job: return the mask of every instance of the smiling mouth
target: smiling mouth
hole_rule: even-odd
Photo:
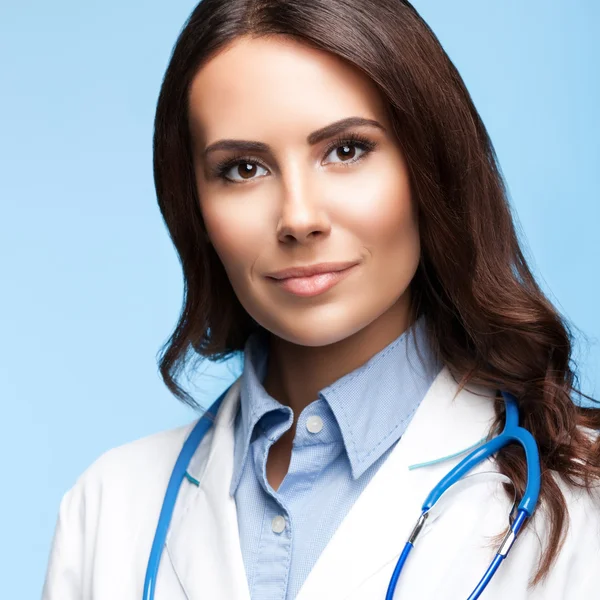
[[[330,289],[349,275],[359,265],[355,264],[343,270],[316,274],[311,276],[297,277],[293,277],[282,279],[269,278],[274,284],[295,295],[305,297],[311,297],[325,292]]]

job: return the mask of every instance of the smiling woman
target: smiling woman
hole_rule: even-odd
[[[595,563],[600,552],[600,410],[576,406],[570,330],[534,280],[520,248],[492,143],[458,72],[432,32],[408,1],[400,0],[203,0],[195,9],[177,40],[161,89],[155,120],[154,173],[159,205],[183,267],[186,298],[180,320],[160,359],[165,384],[181,401],[196,405],[176,378],[193,355],[219,360],[243,351],[244,372],[197,422],[113,449],[92,465],[63,499],[43,600],[162,598],[200,600],[341,600],[478,598],[484,588],[487,599],[573,600],[592,597],[600,585]],[[408,553],[434,519],[436,525],[403,570]],[[489,540],[506,534],[495,554]],[[430,512],[444,495],[444,513]]]
[[[262,326],[283,341],[307,348],[328,346],[368,327],[372,336],[390,342],[405,330],[409,324],[410,284],[419,263],[420,249],[416,206],[411,197],[408,170],[376,86],[361,72],[334,56],[281,36],[273,38],[239,38],[211,59],[192,79],[189,96],[189,116],[197,197],[209,239],[243,308]],[[357,266],[345,276],[326,274],[313,278],[289,278],[274,286],[268,275],[283,268],[346,261]],[[363,343],[355,351],[372,354],[373,346]],[[314,301],[298,303],[298,295],[314,297]]]

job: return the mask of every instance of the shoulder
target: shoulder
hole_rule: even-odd
[[[562,481],[559,485],[564,496],[567,510],[566,527],[566,532],[563,545],[560,551],[555,568],[565,573],[565,581],[571,586],[579,591],[579,595],[573,593],[573,598],[590,598],[595,596],[600,585],[600,571],[596,568],[598,557],[600,553],[600,485],[597,481],[590,489],[575,487]]]
[[[64,494],[61,504],[61,510],[79,515],[80,525],[107,519],[111,520],[119,515],[126,519],[146,511],[156,509],[155,505],[163,495],[177,457],[187,437],[197,420],[184,425],[155,433],[110,449],[98,457],[78,478],[73,486]]]
[[[156,522],[173,465],[187,436],[197,421],[185,425],[156,433],[111,449],[104,453],[91,464],[64,495],[61,501],[47,570],[43,596],[44,600],[91,597],[90,582],[84,580],[82,573],[92,573],[101,563],[112,572],[118,572],[120,563],[134,565],[137,556],[144,556],[150,546],[154,529],[147,526],[149,522]]]
[[[586,540],[594,543],[598,552],[600,552],[600,480],[596,479],[592,481],[590,487],[586,487],[582,477],[575,477],[576,485],[553,473],[554,478],[564,497],[567,511],[568,539],[570,536],[575,546]],[[600,431],[584,428],[579,428],[588,437],[592,443],[596,443],[600,437]],[[582,460],[576,459],[582,465]]]
[[[129,486],[137,486],[142,485],[147,481],[160,480],[169,475],[186,438],[197,421],[174,428],[155,433],[110,449],[98,457],[79,477],[74,488],[87,488],[113,486],[118,487],[121,491]]]
[[[600,482],[595,482],[591,488],[580,487],[567,483],[557,477],[556,480],[562,492],[565,499],[567,514],[568,537],[571,537],[575,543],[580,543],[583,538],[590,536],[596,541],[600,551]]]
[[[600,480],[592,480],[590,487],[586,487],[582,477],[574,476],[572,481],[554,471],[550,471],[551,477],[562,494],[566,510],[564,548],[567,554],[571,550],[575,550],[587,541],[600,551]],[[600,432],[580,427],[581,431],[593,442],[598,440]],[[545,521],[548,517],[548,511],[542,509],[540,517]],[[582,464],[578,459],[573,459]]]
[[[600,482],[595,482],[590,488],[580,487],[568,482],[556,473],[552,471],[552,477],[563,495],[566,511],[563,532],[555,561],[552,563],[548,577],[543,579],[539,590],[541,594],[540,598],[555,598],[555,589],[568,590],[561,598],[570,599],[594,597],[600,585],[600,570],[595,568],[600,551]],[[536,511],[532,523],[539,560],[543,548],[547,552],[551,545],[555,545],[556,541],[550,539],[550,514],[546,506]]]
[[[69,504],[83,500],[89,508],[122,514],[130,507],[133,512],[148,512],[158,510],[177,458],[188,436],[199,420],[195,420],[182,426],[161,431],[110,449],[97,458],[82,474],[71,489],[66,493],[63,502]],[[224,427],[229,426],[230,412],[235,405],[236,395],[239,383],[235,382],[229,389],[230,408],[227,412],[220,409],[214,425]],[[214,426],[206,433],[193,460],[203,459],[211,445]]]

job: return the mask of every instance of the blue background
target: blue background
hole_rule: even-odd
[[[156,204],[151,171],[152,126],[156,99],[173,44],[195,1],[108,0],[92,2],[26,0],[0,3],[0,200],[0,245],[2,288],[0,299],[0,400],[0,450],[2,537],[0,548],[0,577],[3,598],[39,598],[60,497],[91,462],[108,448],[191,420],[195,415],[171,397],[158,376],[155,354],[174,328],[182,300],[182,280],[179,265]],[[581,333],[576,358],[580,361],[583,392],[600,396],[599,231],[600,42],[594,28],[600,21],[600,4],[594,1],[505,0],[501,2],[420,0],[413,2],[440,39],[463,76],[495,144],[531,264],[552,301]],[[209,365],[194,376],[196,397],[205,406],[241,372],[239,360],[227,365]]]

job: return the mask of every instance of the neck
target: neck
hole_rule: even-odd
[[[269,337],[269,360],[263,385],[270,396],[293,409],[295,423],[304,408],[318,398],[319,391],[361,366],[392,342],[411,326],[408,300],[403,296],[389,309],[370,324],[351,335],[335,343],[316,347],[298,345],[273,335]]]

